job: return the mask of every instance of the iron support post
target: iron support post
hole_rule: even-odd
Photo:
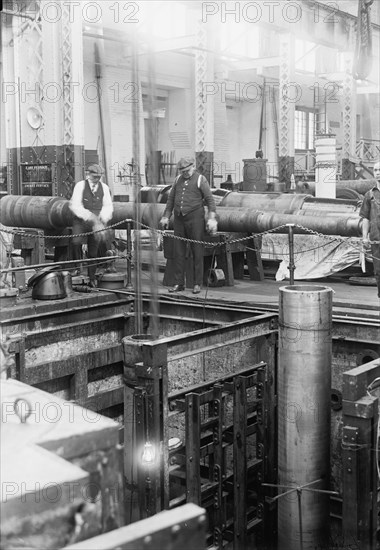
[[[290,285],[294,285],[294,273],[295,269],[294,256],[294,236],[293,232],[294,224],[286,224],[288,228],[289,246],[289,266],[288,266],[290,277]]]
[[[126,288],[130,290],[133,289],[132,278],[132,228],[131,230],[132,225],[130,221],[127,224],[127,281]]]

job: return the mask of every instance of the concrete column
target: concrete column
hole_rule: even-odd
[[[323,198],[336,198],[336,175],[337,171],[336,152],[336,138],[332,135],[326,135],[324,136],[319,136],[315,143],[316,151],[316,162],[315,169],[316,187],[315,196]]]

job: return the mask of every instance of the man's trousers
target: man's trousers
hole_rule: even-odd
[[[183,216],[182,214],[174,214],[174,235],[193,240],[203,241],[204,237],[205,222],[204,215],[204,208],[201,207]],[[186,252],[187,242],[179,239],[175,239],[174,248],[174,284],[185,285],[185,272]],[[193,255],[193,285],[202,285],[203,281],[203,244],[190,243],[190,247]]]
[[[110,247],[110,235],[109,237],[110,230],[93,234],[84,237],[73,237],[72,242],[72,260],[78,260],[82,259],[82,244],[87,244],[87,252],[88,258],[106,257],[107,248]],[[72,226],[73,235],[77,235],[83,233],[93,233],[93,228],[92,224],[84,222],[85,221],[75,219]],[[95,281],[96,268],[100,266],[93,263],[88,265],[87,269],[90,280]]]

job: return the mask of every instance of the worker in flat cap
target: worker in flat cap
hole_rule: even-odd
[[[72,240],[72,255],[74,260],[78,260],[82,259],[82,245],[87,243],[88,257],[91,258],[104,257],[107,252],[109,236],[105,230],[107,223],[111,220],[113,213],[113,205],[109,188],[102,180],[103,169],[97,164],[92,164],[87,167],[85,180],[77,182],[74,188],[70,203],[70,208],[74,215],[74,218],[72,227],[73,235],[77,235],[90,232],[91,234],[86,237],[74,236]],[[88,265],[88,273],[90,281],[90,286],[96,287],[96,267],[93,263]],[[91,233],[100,231],[99,233]]]
[[[216,209],[215,202],[206,178],[197,172],[194,159],[190,157],[183,157],[178,163],[178,175],[170,191],[163,216],[160,221],[162,227],[166,229],[169,225],[169,218],[174,210],[174,216],[173,227],[175,236],[203,242],[205,226],[205,213],[204,206],[207,206],[208,216],[206,227],[207,231],[212,234],[217,232]],[[174,286],[169,288],[169,292],[177,292],[185,290],[185,270],[186,240],[174,239],[174,246],[175,261],[174,266]],[[203,280],[203,244],[190,242],[193,259],[193,279],[194,283],[193,290],[194,295],[200,293]]]

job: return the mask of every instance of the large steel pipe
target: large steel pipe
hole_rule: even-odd
[[[335,216],[315,216],[305,211],[299,210],[296,216],[280,212],[268,211],[259,211],[251,207],[242,208],[217,207],[217,214],[220,231],[232,232],[257,233],[289,223],[302,225],[310,229],[328,235],[361,236],[359,214],[343,212]],[[0,202],[0,210],[1,220],[4,225],[16,227],[26,227],[46,229],[58,229],[72,225],[72,215],[69,208],[69,203],[66,199],[43,197],[5,196]],[[165,208],[164,204],[146,204],[141,206],[141,222],[147,226],[154,227],[155,221],[162,216]],[[134,210],[133,203],[114,203],[114,215],[111,223],[121,222],[126,219],[134,219]],[[124,223],[119,228],[126,228],[128,224]],[[296,233],[302,231],[295,228]],[[281,232],[287,232],[286,227]]]
[[[355,212],[359,209],[357,200],[337,199],[316,198],[306,194],[296,194],[274,193],[260,194],[245,192],[231,192],[223,197],[220,206],[238,208],[252,208],[256,210],[273,211],[289,214],[294,214],[306,210],[313,215],[335,215],[339,213]]]
[[[242,192],[236,192],[232,191],[225,195],[220,203],[220,206],[234,208],[253,208],[257,210],[267,210],[285,213],[293,213],[301,208],[304,201],[309,195],[278,193],[280,192],[266,193]]]
[[[329,495],[317,490],[329,490],[330,454],[330,426],[332,338],[331,332],[332,322],[332,291],[329,287],[308,285],[281,286],[279,300],[278,402],[278,486],[300,488],[278,498],[278,518],[279,548],[286,550],[325,548],[327,529],[329,522]],[[278,491],[282,493],[290,489],[283,488]]]
[[[374,187],[377,183],[375,179],[360,179],[358,180],[342,180],[336,182],[336,190],[344,190],[348,189],[354,191],[359,194],[363,195],[369,190]],[[307,191],[314,195],[315,195],[315,182],[298,182],[297,188],[303,192]]]
[[[357,236],[361,236],[361,222],[358,215],[341,214],[335,217],[331,216],[324,217],[318,216],[308,215],[301,212],[297,215],[286,214],[271,212],[258,212],[243,208],[232,209],[224,207],[217,209],[219,231],[248,232],[260,233],[289,223],[301,225],[309,229],[326,235]],[[300,233],[308,232],[295,227],[293,232]],[[287,233],[287,227],[278,232]]]
[[[13,195],[7,195],[0,200],[0,218],[3,225],[14,227],[23,227],[47,229],[63,228],[72,224],[72,214],[69,207],[69,201],[58,197],[17,196]]]
[[[296,216],[282,213],[257,211],[250,208],[237,208],[217,207],[217,211],[218,227],[220,231],[229,232],[258,233],[284,225],[288,223],[298,224],[315,231],[328,235],[357,236],[361,236],[361,222],[358,215],[344,213],[338,216],[324,217],[308,215],[300,210]],[[158,204],[153,207],[153,205],[142,205],[141,210],[141,219],[142,223],[150,227],[154,225],[152,222],[155,216],[161,217],[165,209],[165,205]],[[127,217],[133,217],[133,207],[127,203],[123,205],[119,204],[114,204],[114,222],[120,221]],[[298,228],[294,228],[294,232],[301,233],[306,232]],[[279,231],[283,233],[288,233],[287,228],[283,228]],[[153,213],[155,208],[156,215]]]

